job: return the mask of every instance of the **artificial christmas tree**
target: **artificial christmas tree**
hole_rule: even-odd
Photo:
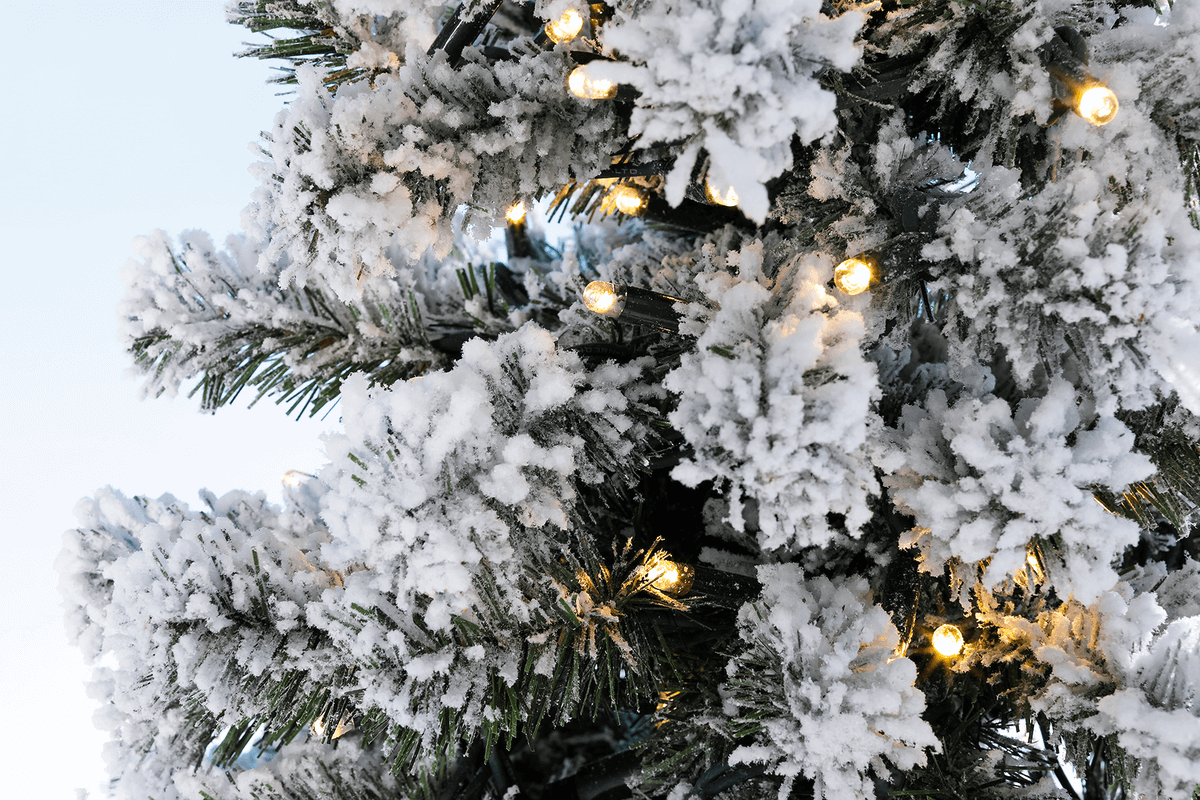
[[[202,234],[142,239],[122,313],[131,353],[155,395],[192,383],[207,411],[233,401],[246,387],[303,415],[337,402],[345,433],[330,439],[319,476],[290,472],[282,508],[246,492],[204,497],[207,510],[103,490],[82,505],[60,561],[70,632],[94,662],[116,798],[667,798],[1046,797],[1191,796],[1200,782],[1200,564],[1191,534],[1200,497],[1200,207],[1200,13],[1191,2],[874,2],[659,0],[603,3],[248,0],[230,5],[231,21],[278,36],[247,54],[282,59],[294,93],[266,136],[245,232],[219,253]],[[572,243],[551,248],[530,218],[534,200],[576,223]],[[505,226],[504,263],[476,241]]]

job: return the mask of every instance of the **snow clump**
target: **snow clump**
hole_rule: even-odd
[[[1118,581],[1110,563],[1125,547],[1138,541],[1137,524],[1107,512],[1095,499],[1090,488],[1097,485],[1118,489],[1151,476],[1153,468],[1148,458],[1132,452],[1133,434],[1115,417],[1101,416],[1090,426],[1083,427],[1075,389],[1063,379],[1055,379],[1045,397],[1023,399],[1014,413],[1006,402],[993,396],[964,396],[952,403],[941,388],[930,392],[923,406],[905,406],[898,426],[877,459],[897,507],[915,518],[916,524],[900,547],[916,546],[921,552],[921,569],[937,574],[953,562],[987,564],[979,581],[990,588],[1025,570],[1031,544],[1046,545],[1048,580],[1064,598],[1072,595],[1087,605]],[[974,585],[972,576],[963,576],[965,590]]]
[[[764,590],[758,603],[744,605],[739,614],[739,633],[748,650],[729,661],[726,712],[736,724],[754,727],[753,742],[735,749],[730,763],[764,763],[785,779],[779,793],[780,800],[789,796],[796,775],[813,779],[816,800],[854,800],[875,795],[869,772],[886,777],[889,765],[903,771],[925,763],[925,748],[939,747],[931,726],[921,718],[925,706],[923,694],[913,686],[917,670],[911,659],[895,656],[899,636],[886,611],[870,602],[867,581],[857,576],[838,586],[823,576],[807,580],[796,565],[761,565],[757,571]]]
[[[709,174],[717,188],[732,186],[746,215],[761,225],[770,207],[765,183],[791,167],[791,143],[794,136],[810,143],[836,128],[834,93],[822,87],[817,75],[829,66],[847,72],[858,63],[862,50],[854,41],[867,15],[853,10],[833,19],[823,15],[821,0],[748,0],[739,4],[709,0],[668,0],[618,10],[600,34],[605,51],[620,53],[621,63],[594,62],[587,67],[589,74],[636,87],[640,94],[633,112],[629,133],[647,142],[686,142],[667,181],[667,198],[675,206],[681,201],[701,147],[709,153]]]
[[[711,247],[705,252],[716,270],[695,279],[715,312],[693,303],[695,313],[709,318],[689,324],[700,334],[694,352],[683,356],[681,366],[668,375],[663,386],[678,395],[678,404],[668,418],[695,451],[672,472],[673,477],[690,486],[712,478],[730,485],[731,521],[740,531],[743,525],[743,497],[757,503],[760,546],[765,550],[790,550],[828,544],[839,532],[828,520],[829,513],[844,515],[844,529],[854,536],[870,517],[868,498],[878,489],[865,446],[873,419],[869,406],[878,393],[875,366],[863,357],[859,346],[864,330],[862,314],[841,307],[825,287],[833,266],[821,256],[798,254],[773,284],[763,275],[763,246],[758,241],[720,258]],[[740,269],[740,278],[726,272],[725,267]]]

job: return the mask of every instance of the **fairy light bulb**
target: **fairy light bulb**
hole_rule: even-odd
[[[681,312],[676,307],[686,302],[679,298],[632,286],[612,284],[606,281],[593,281],[583,290],[583,300],[586,307],[594,313],[632,323],[649,326],[668,333],[678,333]]]
[[[527,212],[526,207],[523,201],[519,200],[508,209],[506,216],[508,223],[515,225],[522,223],[525,218]]]
[[[1119,109],[1119,104],[1116,94],[1109,88],[1100,84],[1096,84],[1083,91],[1079,96],[1076,108],[1077,113],[1083,118],[1092,124],[1098,126],[1106,124],[1114,119]]]
[[[873,259],[864,255],[858,255],[847,259],[840,263],[835,270],[834,277],[835,286],[844,293],[851,296],[859,294],[868,289],[874,276],[875,266]]]
[[[962,634],[956,626],[949,624],[943,624],[936,629],[932,636],[932,645],[939,654],[948,657],[956,656],[962,651],[964,644],[964,639]]]
[[[284,486],[293,488],[298,486],[308,478],[313,477],[299,470],[289,470],[283,475],[282,480]]]
[[[715,204],[730,207],[735,206],[739,203],[739,198],[732,186],[727,186],[723,191],[706,176],[705,183],[705,195],[709,202]]]
[[[604,281],[592,281],[583,291],[583,300],[588,309],[595,313],[608,316],[617,316],[621,313],[623,304],[621,295],[617,290],[614,284]]]
[[[616,97],[618,90],[618,84],[606,78],[592,78],[589,74],[586,66],[578,66],[568,75],[568,90],[578,98],[591,100],[610,99]]]
[[[665,594],[677,596],[686,595],[691,589],[695,573],[694,569],[688,565],[682,565],[664,558],[650,567],[646,574],[647,581],[652,587]]]
[[[644,210],[646,203],[645,196],[636,188],[629,185],[618,185],[610,191],[609,198],[617,210],[621,213],[632,216],[636,216]]]
[[[568,42],[574,39],[581,32],[584,22],[582,17],[575,9],[568,9],[558,20],[546,24],[544,29],[547,37],[557,44]]]

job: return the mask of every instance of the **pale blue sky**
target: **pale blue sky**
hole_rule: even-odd
[[[281,473],[293,467],[313,472],[322,460],[318,435],[334,423],[289,421],[273,404],[200,416],[191,400],[139,402],[116,331],[115,307],[122,291],[119,275],[134,237],[160,227],[173,235],[191,227],[205,229],[219,242],[239,228],[239,215],[255,183],[246,170],[254,157],[247,148],[282,105],[265,63],[230,57],[251,34],[224,22],[221,0],[147,0],[97,3],[74,0],[41,6],[21,2],[8,9],[8,68],[0,140],[5,161],[0,182],[0,262],[4,288],[0,295],[0,492],[6,576],[0,583],[0,681],[5,717],[0,733],[5,797],[55,800],[75,798],[75,786],[94,790],[102,779],[101,737],[90,725],[94,703],[84,696],[80,658],[66,646],[53,562],[77,499],[108,483],[130,495],[171,493],[194,505],[197,490],[264,489],[277,500]]]

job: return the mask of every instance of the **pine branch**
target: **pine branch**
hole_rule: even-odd
[[[1189,533],[1194,512],[1200,507],[1200,448],[1187,432],[1192,417],[1180,406],[1177,396],[1143,410],[1121,412],[1118,416],[1136,435],[1135,449],[1149,457],[1156,467],[1156,472],[1150,480],[1136,482],[1119,493],[1100,488],[1095,491],[1096,498],[1111,512],[1133,520],[1146,530],[1154,530],[1158,525],[1160,516],[1168,522],[1181,537]]]
[[[1177,142],[1181,153],[1181,160],[1185,182],[1184,196],[1188,214],[1193,226],[1200,230],[1200,141],[1189,141],[1180,137]]]
[[[409,660],[446,656],[474,648],[483,654],[481,664],[494,663],[481,672],[461,663],[444,678],[415,682],[424,688],[411,694],[412,713],[438,715],[441,723],[433,740],[412,729],[389,725],[388,737],[394,744],[390,761],[395,775],[406,774],[422,763],[441,762],[453,755],[460,741],[479,741],[485,756],[498,746],[510,750],[519,737],[535,739],[545,723],[556,728],[588,713],[636,708],[657,694],[662,676],[671,675],[670,657],[650,611],[657,609],[681,610],[685,605],[653,587],[650,576],[662,559],[662,552],[627,550],[608,567],[594,553],[580,561],[571,552],[559,551],[560,558],[527,564],[525,584],[530,597],[537,599],[532,617],[523,621],[511,612],[486,563],[473,579],[481,601],[462,616],[455,616],[453,634],[430,630],[417,612],[402,624],[380,608],[355,607],[355,616],[346,622],[357,626],[382,625],[385,631],[409,633]],[[466,680],[474,684],[469,703],[484,710],[481,719],[439,708],[441,694]],[[500,666],[514,652],[519,654],[510,674]],[[393,658],[381,649],[376,652],[381,661]]]
[[[907,114],[906,124],[913,135],[922,132],[935,134],[964,159],[974,159],[980,164],[1009,158],[1030,169],[1024,171],[1027,179],[1039,174],[1037,167],[1046,156],[1037,141],[1042,135],[1027,117],[1013,117],[1010,101],[996,102],[997,96],[985,94],[976,76],[1010,76],[1014,81],[1039,55],[1014,44],[1014,38],[1039,11],[1019,2],[955,2],[935,0],[910,6],[880,22],[867,37],[870,54],[843,87],[843,105],[875,123],[863,127],[843,125],[843,130],[879,130],[890,108],[902,106]],[[988,102],[976,102],[977,92],[988,96]]]
[[[294,35],[283,38],[273,38],[265,44],[253,45],[238,53],[238,57],[251,57],[261,59],[280,59],[289,63],[281,69],[282,74],[272,79],[272,83],[292,85],[297,84],[296,69],[302,65],[314,65],[324,70],[324,83],[332,89],[341,84],[373,77],[378,71],[346,67],[346,57],[359,49],[363,42],[361,32],[371,28],[362,18],[345,23],[327,4],[305,2],[301,0],[238,0],[227,7],[227,21],[242,26],[255,33],[283,30],[292,31]]]
[[[188,395],[200,394],[201,408],[210,411],[231,403],[248,387],[255,393],[250,406],[267,396],[288,407],[288,413],[313,415],[338,397],[343,380],[352,373],[364,372],[374,382],[386,385],[441,367],[448,359],[431,340],[415,292],[368,293],[357,303],[345,306],[318,285],[283,289],[245,263],[254,252],[214,253],[205,238],[188,237],[176,253],[163,235],[144,241],[141,269],[128,272],[129,284],[123,306],[130,352],[139,370],[148,377],[142,392],[156,396],[175,393],[183,382],[200,377]]]

